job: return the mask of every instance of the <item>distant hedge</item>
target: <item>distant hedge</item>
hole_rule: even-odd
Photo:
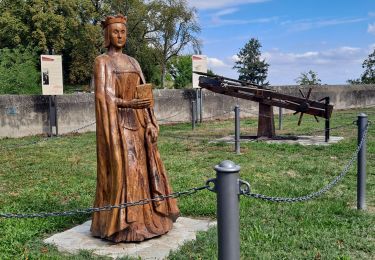
[[[38,70],[39,62],[38,56],[36,54],[32,49],[28,48],[26,49],[22,48],[12,49],[5,48],[0,50],[0,94],[41,94],[40,74]]]

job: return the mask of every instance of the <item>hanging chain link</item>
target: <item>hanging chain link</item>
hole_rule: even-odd
[[[365,141],[367,136],[369,123],[364,130],[363,136],[356,150],[353,154],[351,158],[342,171],[342,172],[324,187],[318,191],[309,194],[304,196],[291,198],[285,197],[274,197],[255,193],[251,193],[250,190],[242,193],[242,195],[253,198],[260,199],[272,202],[284,202],[289,203],[306,201],[311,200],[318,197],[322,195],[331,189],[339,182],[343,179],[348,172],[350,168],[355,160]]]
[[[35,145],[39,143],[41,143],[45,141],[53,140],[57,138],[61,138],[61,136],[56,136],[58,137],[45,137],[38,140],[32,141],[26,143],[18,144],[14,144],[6,146],[0,146],[0,149],[12,150],[13,149],[30,145]],[[67,133],[62,134],[64,135],[75,134],[79,132],[81,130],[96,124],[96,121],[95,121],[81,127],[75,129]]]
[[[184,191],[176,192],[172,193],[168,195],[162,195],[156,196],[152,198],[143,199],[135,202],[129,202],[116,205],[110,205],[99,207],[93,207],[89,208],[58,212],[50,212],[30,213],[22,214],[4,213],[0,213],[0,218],[41,218],[61,216],[70,216],[80,214],[89,214],[95,212],[105,211],[109,211],[113,209],[123,209],[129,207],[143,205],[153,202],[158,202],[163,201],[167,199],[190,195],[197,193],[199,191],[207,189],[210,186],[205,185],[200,187],[194,187]]]

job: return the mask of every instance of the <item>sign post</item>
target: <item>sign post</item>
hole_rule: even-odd
[[[49,100],[49,131],[48,136],[58,135],[57,105],[57,100],[56,95],[63,95],[63,82],[62,63],[62,59],[61,55],[41,55],[41,68],[42,90],[42,94],[48,96]],[[53,134],[53,128],[55,128],[55,134]]]
[[[199,122],[202,123],[202,119],[203,111],[202,106],[203,108],[203,101],[202,90],[199,86],[199,75],[195,73],[193,73],[192,77],[193,83],[193,87],[196,91],[195,92],[196,103],[195,103],[197,107],[197,116],[196,121],[198,124],[198,116],[199,118]],[[193,55],[192,57],[192,61],[193,71],[202,72],[207,73],[207,56],[203,55]]]

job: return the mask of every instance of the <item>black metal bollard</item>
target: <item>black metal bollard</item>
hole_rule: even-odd
[[[196,129],[195,128],[196,118],[196,110],[195,103],[197,102],[193,101],[192,102],[191,106],[192,112],[192,130]]]
[[[234,109],[235,115],[235,150],[236,154],[240,154],[240,109],[238,105],[236,105]]]
[[[364,140],[361,148],[358,153],[357,170],[357,209],[360,210],[365,210],[366,208],[366,140]],[[368,118],[366,114],[362,113],[361,112],[358,116],[357,124],[358,128],[358,145],[359,145],[365,133],[366,128],[368,125]]]
[[[49,131],[48,135],[49,137],[58,136],[58,128],[57,109],[57,100],[56,95],[49,95]],[[55,135],[53,132],[53,127],[55,127]]]
[[[203,121],[203,97],[202,90],[201,88],[199,92],[200,94],[200,100],[199,98],[200,105],[199,103],[200,111],[200,116],[199,120],[200,118],[200,123],[204,122]]]
[[[218,260],[240,260],[240,245],[239,222],[239,196],[240,192],[239,185],[239,175],[240,167],[233,162],[228,160],[226,160],[215,166],[215,170],[217,175],[215,186],[217,197],[217,210],[218,232]]]
[[[329,142],[330,136],[330,119],[328,117],[328,107],[330,103],[330,97],[326,97],[325,100],[326,109],[326,113],[325,117],[326,115],[325,126],[325,142]]]

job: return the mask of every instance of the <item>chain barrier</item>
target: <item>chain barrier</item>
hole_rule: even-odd
[[[249,188],[246,192],[242,192],[242,195],[253,198],[260,199],[272,202],[285,202],[289,203],[306,201],[311,200],[320,196],[330,190],[339,182],[345,177],[356,158],[366,139],[368,131],[369,123],[364,130],[363,136],[357,148],[353,154],[351,158],[344,168],[341,173],[337,176],[323,188],[317,191],[304,196],[291,198],[285,197],[274,197],[266,195],[254,193],[251,192]]]
[[[60,138],[63,136],[58,136],[54,137],[47,137],[37,140],[21,144],[16,144],[5,146],[1,146],[0,149],[12,150],[17,148],[26,146],[33,145],[44,142],[45,141],[52,140],[56,138]],[[75,134],[79,132],[81,130],[96,124],[96,121],[93,122],[88,124],[73,130],[67,133],[62,134],[64,135]]]
[[[156,120],[159,121],[168,123],[168,122],[170,123],[174,123],[179,122],[181,121],[170,121],[166,120],[177,116],[183,113],[184,112],[179,112],[175,114],[174,115],[159,119]]]
[[[353,123],[347,123],[349,124],[345,124],[329,128],[325,129],[313,129],[313,130],[301,135],[314,135],[316,133],[320,133],[324,132],[323,133],[327,131],[327,130],[331,131],[329,130],[334,130],[347,127],[353,125]]]
[[[64,134],[64,135],[77,133],[81,130],[91,126],[97,123],[95,122],[97,121],[95,121],[91,123],[83,126],[72,131]]]
[[[67,211],[57,212],[51,212],[29,213],[24,214],[22,213],[15,214],[13,213],[0,213],[0,218],[41,218],[63,216],[70,216],[80,214],[88,214],[96,212],[105,211],[109,211],[113,209],[123,209],[129,207],[143,205],[153,202],[158,202],[162,201],[166,199],[174,198],[178,198],[178,197],[191,195],[196,193],[199,191],[207,189],[210,186],[206,185],[199,187],[195,187],[185,190],[186,191],[175,192],[168,195],[160,195],[153,198],[149,198],[140,200],[135,202],[129,202],[116,205],[108,205],[100,207],[92,207],[83,209],[79,209]]]
[[[245,109],[241,107],[240,108],[240,112],[245,112],[245,113],[253,115],[258,117],[259,116],[265,117],[268,118],[274,118],[274,117],[264,114],[262,114],[252,111]]]
[[[159,136],[165,138],[169,138],[181,140],[196,141],[210,141],[212,137],[213,138],[219,138],[223,136],[210,136],[209,138],[205,137],[191,136],[176,136],[171,135],[167,136]]]
[[[224,111],[224,113],[213,115],[214,116],[203,117],[202,120],[207,120],[223,116],[229,114],[233,112],[233,110],[229,110],[231,111]]]
[[[310,131],[303,134],[298,134],[301,135],[313,135],[317,133],[323,133],[327,131],[328,130],[334,130],[347,127],[348,126],[350,126],[354,123],[347,123],[349,124],[345,124],[329,128],[325,129],[314,129]],[[249,110],[248,110],[241,108],[240,109],[240,110],[245,112],[246,113],[258,116],[268,117],[269,118],[273,118],[269,116],[268,115],[255,113]],[[290,116],[293,114],[285,114],[287,115],[282,115],[285,116]],[[355,120],[354,122],[356,122]]]

